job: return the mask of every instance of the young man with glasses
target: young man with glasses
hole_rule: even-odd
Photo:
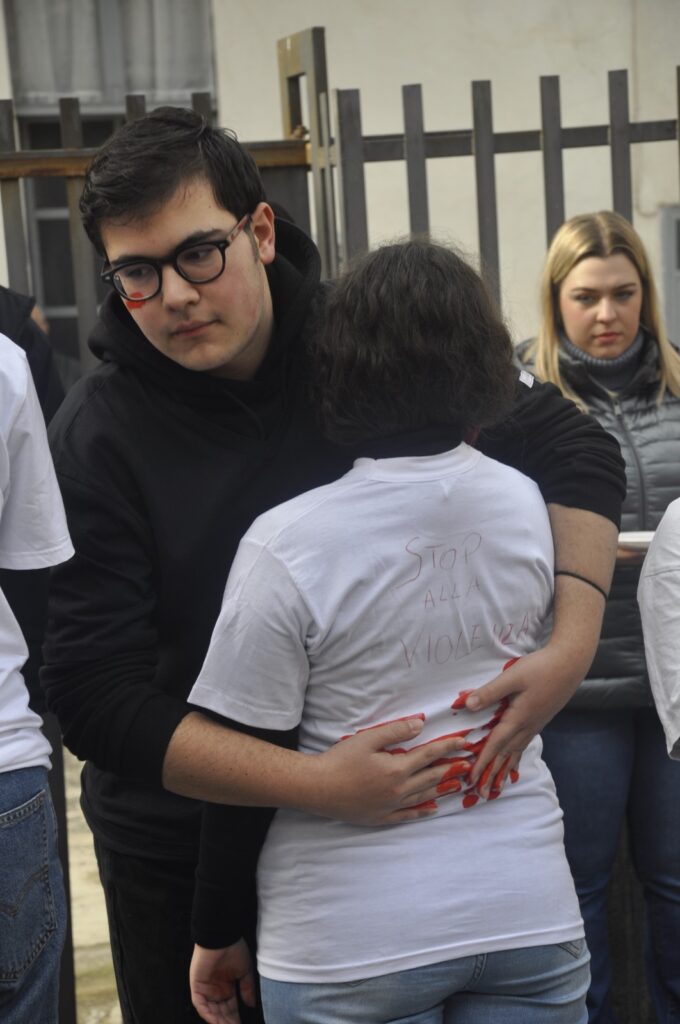
[[[85,228],[105,261],[103,276],[113,284],[89,343],[103,364],[71,390],[51,429],[53,450],[77,557],[54,573],[44,675],[49,704],[61,719],[66,744],[88,762],[83,773],[83,808],[92,829],[107,900],[115,964],[125,1023],[195,1022],[187,981],[191,947],[189,922],[201,808],[187,797],[226,803],[285,805],[355,821],[395,821],[427,812],[402,808],[432,798],[442,769],[423,767],[434,757],[452,753],[456,741],[393,759],[379,748],[409,738],[409,722],[355,738],[316,758],[296,753],[294,732],[264,733],[280,747],[266,746],[193,712],[186,699],[207,650],[230,564],[241,536],[261,511],[344,474],[357,454],[323,438],[308,397],[305,333],[312,305],[323,300],[317,251],[310,239],[290,223],[275,221],[254,163],[234,138],[186,110],[163,108],[123,127],[96,155],[88,172],[81,207]],[[481,448],[535,477],[549,504],[560,566],[582,578],[560,576],[556,588],[556,623],[550,643],[480,691],[485,706],[512,692],[513,701],[476,766],[513,759],[568,698],[589,665],[599,632],[602,598],[595,587],[607,588],[614,557],[624,474],[616,444],[574,406],[524,373],[510,421],[480,436]],[[250,909],[242,927],[252,933],[254,914]]]

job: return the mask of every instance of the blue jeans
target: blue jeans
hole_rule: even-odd
[[[26,768],[0,774],[0,1020],[5,1024],[58,1024],[59,967],[66,926],[66,909],[62,875],[57,849],[57,826],[47,781],[47,771],[43,768]]]
[[[587,999],[590,1024],[617,1024],[611,1005],[611,973],[607,917],[607,892],[623,826],[628,823],[632,861],[644,890],[646,914],[645,929],[645,957],[649,990],[659,1024],[680,1024],[680,763],[669,760],[659,719],[652,709],[591,711],[565,710],[543,731],[544,758],[552,772],[564,814],[566,852],[575,881],[591,956],[592,985]]]
[[[282,982],[261,978],[262,1001],[267,1024],[586,1024],[585,995],[589,984],[588,953],[585,941],[581,940],[562,944],[518,949],[466,957],[358,981],[333,984],[307,984]]]

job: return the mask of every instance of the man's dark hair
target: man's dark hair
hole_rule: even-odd
[[[125,224],[151,215],[164,205],[183,184],[202,178],[210,184],[217,203],[238,219],[251,212],[266,196],[256,163],[230,131],[210,126],[205,118],[188,109],[165,106],[121,127],[98,151],[87,170],[84,189],[80,202],[80,210],[86,233],[99,253],[105,255],[101,237],[101,225],[107,222]]]
[[[314,395],[325,435],[337,442],[346,444],[437,426],[451,426],[461,434],[494,423],[509,409],[515,393],[516,371],[513,367],[511,338],[480,276],[450,248],[424,241],[410,241],[381,247],[360,259],[332,288],[309,342]]]

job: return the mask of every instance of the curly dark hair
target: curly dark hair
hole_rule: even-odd
[[[309,339],[314,399],[325,435],[338,443],[349,444],[439,425],[452,427],[462,433],[492,424],[505,414],[513,402],[517,374],[513,366],[511,338],[480,275],[457,253],[443,245],[417,240],[383,246],[363,257],[332,287]]]
[[[80,204],[81,217],[87,234],[100,255],[105,255],[101,237],[101,225],[107,222],[125,224],[154,213],[167,202],[182,184],[201,178],[208,181],[218,204],[239,219],[252,211],[266,196],[256,163],[229,130],[214,128],[201,116],[189,109],[165,106],[122,126],[97,152],[88,168]]]

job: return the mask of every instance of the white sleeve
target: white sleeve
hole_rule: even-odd
[[[44,421],[30,373],[26,367],[26,390],[3,440],[8,466],[8,470],[0,519],[0,567],[10,569],[29,569],[47,567],[67,560],[73,554],[63,506],[48,445]]]
[[[643,628],[646,658],[653,698],[665,733],[668,752],[673,759],[680,759],[680,500],[676,500],[668,508],[654,536],[642,568],[638,591],[638,596]]]
[[[200,674],[188,698],[190,702],[247,725],[284,731],[300,724],[309,671],[305,642],[311,626],[311,618],[306,605],[285,566],[265,548],[246,536],[241,542],[228,579],[222,606]]]

